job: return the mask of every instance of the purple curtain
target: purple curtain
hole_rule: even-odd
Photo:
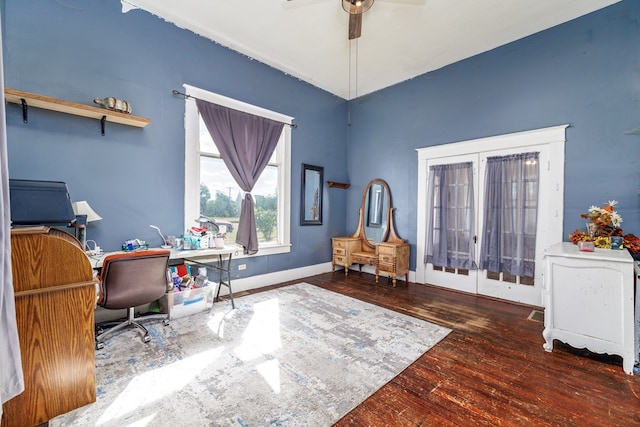
[[[480,259],[480,268],[495,272],[505,272],[515,276],[533,277],[535,265],[535,247],[538,199],[538,183],[539,177],[538,152],[504,156],[488,157],[486,169],[484,225]]]
[[[428,196],[431,206],[428,223],[427,247],[425,262],[438,266],[471,269],[476,269],[474,250],[475,220],[473,182],[473,166],[471,162],[436,165],[430,167],[429,189]]]
[[[250,193],[260,175],[268,163],[279,140],[284,124],[273,120],[232,109],[197,99],[196,104],[210,134],[221,155],[224,162],[237,183],[245,193],[241,207],[236,242],[244,247],[244,254],[254,254],[258,252],[258,245],[253,198]]]

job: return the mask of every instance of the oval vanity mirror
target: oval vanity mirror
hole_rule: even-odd
[[[373,246],[377,243],[385,241],[387,237],[389,229],[389,214],[391,206],[390,192],[387,183],[380,179],[374,179],[368,183],[364,190],[361,208],[363,212],[364,238],[366,242]]]

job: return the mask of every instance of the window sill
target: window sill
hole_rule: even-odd
[[[264,247],[260,247],[257,253],[253,255],[248,255],[243,253],[243,247],[235,243],[227,243],[226,245],[236,249],[233,255],[234,260],[235,259],[249,258],[269,255],[273,255],[286,253],[290,253],[291,249],[291,245],[289,244],[272,245]]]

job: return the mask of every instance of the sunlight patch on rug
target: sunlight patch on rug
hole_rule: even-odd
[[[330,426],[398,374],[449,333],[449,329],[305,283],[294,285],[245,296],[236,300],[236,309],[232,311],[228,302],[216,303],[211,311],[173,320],[167,328],[158,323],[149,324],[152,341],[145,345],[135,329],[118,334],[106,341],[104,349],[96,352],[97,402],[51,420],[50,426],[127,426],[132,427],[161,426]]]

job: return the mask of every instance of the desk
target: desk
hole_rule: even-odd
[[[222,248],[213,248],[186,250],[171,249],[170,260],[181,260],[190,265],[196,265],[208,267],[217,271],[219,275],[219,279],[214,301],[218,300],[220,291],[222,286],[228,287],[232,308],[236,308],[233,298],[233,294],[231,286],[231,262],[232,256],[240,249],[226,245]],[[94,269],[98,269],[102,267],[103,260],[106,256],[124,252],[121,251],[117,252],[109,252],[89,257],[91,264]]]

